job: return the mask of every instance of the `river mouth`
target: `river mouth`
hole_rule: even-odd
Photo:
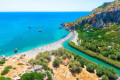
[[[104,65],[111,68],[115,69],[119,76],[120,76],[120,69],[117,68],[113,66],[102,61],[92,57],[82,52],[75,49],[68,45],[68,43],[74,36],[73,34],[73,36],[68,39],[68,40],[63,43],[63,46],[64,48],[69,50],[75,53],[80,55],[81,56],[82,56],[87,59],[100,65]]]

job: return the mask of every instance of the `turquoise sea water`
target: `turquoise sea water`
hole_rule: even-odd
[[[21,52],[28,50],[33,49],[37,47],[51,43],[61,39],[61,38],[65,37],[68,33],[65,29],[61,29],[61,30],[58,28],[62,26],[59,24],[66,22],[71,22],[77,20],[79,18],[87,15],[91,13],[89,12],[0,12],[0,57],[1,55],[5,55],[7,56],[15,54],[14,51],[15,47],[16,48],[18,49],[18,53]],[[43,31],[42,32],[38,32],[39,29]],[[31,28],[28,28],[28,26],[31,26]]]

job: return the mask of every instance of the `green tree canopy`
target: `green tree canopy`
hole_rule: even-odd
[[[76,73],[76,72],[79,73],[82,71],[81,65],[78,61],[74,61],[74,59],[71,59],[69,65],[70,70],[71,72]]]
[[[90,63],[88,63],[86,69],[87,67],[87,71],[92,72],[94,72],[95,68],[96,68],[94,64]]]
[[[42,74],[35,72],[31,72],[33,73],[26,73],[22,75],[20,80],[43,80],[43,79],[45,75],[46,74]]]

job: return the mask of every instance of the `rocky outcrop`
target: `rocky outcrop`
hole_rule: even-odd
[[[68,23],[69,24],[65,23],[62,24],[64,27],[65,25],[67,30],[73,29],[76,29],[77,27],[81,27],[85,25],[86,24],[90,24],[92,27],[100,29],[105,27],[110,23],[108,22],[112,22],[119,23],[120,25],[120,1],[119,3],[113,2],[109,2],[105,3],[101,6],[93,10],[91,14],[89,15],[91,16],[86,16],[88,17],[77,21],[79,21],[79,22],[72,24],[72,25]],[[110,5],[111,3],[112,5],[113,6]]]
[[[120,11],[118,8],[117,10],[108,12],[101,12],[100,14],[96,14],[92,17],[87,19],[82,20],[78,23],[74,25],[68,27],[68,25],[66,29],[69,30],[70,29],[74,29],[78,27],[82,27],[83,25],[88,24],[92,25],[92,27],[94,27],[95,29],[95,27],[99,29],[107,26],[109,22],[115,22],[120,24]]]
[[[96,20],[95,18],[92,22],[92,26],[94,27],[101,28],[107,26],[109,22],[113,22],[120,23],[120,10],[116,11],[106,12],[103,12],[94,16],[96,16]],[[94,18],[93,16],[92,19]]]

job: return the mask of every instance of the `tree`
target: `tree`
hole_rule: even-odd
[[[42,74],[35,72],[31,72],[33,73],[26,73],[22,75],[20,80],[43,80],[43,79],[45,75],[46,74]]]
[[[10,80],[12,79],[7,77],[6,79],[6,77],[2,77],[1,75],[0,80]]]
[[[71,61],[70,59],[69,67],[71,72],[74,73],[80,73],[82,70],[80,63],[78,61],[74,61],[73,58]]]
[[[103,65],[99,65],[96,70],[96,72],[98,76],[107,75],[109,79],[114,80],[116,79],[116,73],[117,73],[114,69],[110,68],[107,67]]]
[[[109,80],[108,76],[106,75],[102,75],[102,80]]]
[[[57,57],[56,57],[53,62],[53,66],[56,67],[58,67],[60,63],[60,59]]]
[[[117,53],[117,59],[120,60],[120,53]]]
[[[109,52],[105,51],[103,51],[102,54],[103,56],[108,57],[109,56]]]
[[[52,77],[50,73],[48,71],[47,74],[48,80],[52,80]]]
[[[88,64],[87,65],[87,71],[92,72],[94,72],[95,68],[96,68],[94,64],[90,63]]]
[[[35,59],[32,59],[28,61],[31,65],[42,65],[44,67],[42,68],[48,67],[49,62],[51,59],[51,57],[48,51],[46,51],[42,53],[43,52],[41,52],[37,55]]]
[[[110,57],[111,59],[116,60],[117,58],[115,54],[111,54]]]

